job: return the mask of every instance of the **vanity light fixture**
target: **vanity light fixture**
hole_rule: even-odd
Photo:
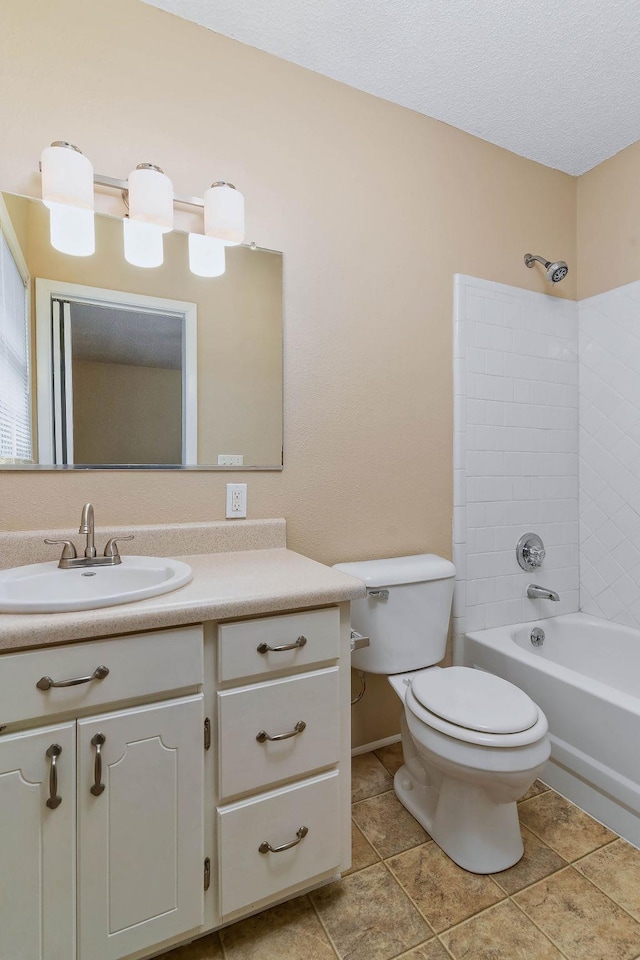
[[[65,141],[55,141],[42,152],[41,160],[43,201],[50,211],[50,238],[52,246],[60,252],[76,256],[91,256],[95,251],[95,235],[93,186],[94,178],[92,164],[77,147]]]
[[[157,225],[133,219],[129,216],[123,220],[124,255],[126,261],[132,265],[144,268],[153,268],[163,265],[163,232]]]
[[[233,184],[223,181],[213,183],[205,193],[204,200],[205,236],[221,239],[226,246],[240,245],[244,239],[244,197]]]
[[[137,165],[136,169],[129,174],[127,199],[129,214],[123,221],[124,249],[125,259],[132,265],[145,268],[159,267],[163,262],[163,234],[173,230],[174,202],[173,187],[170,178],[157,166],[145,162]]]
[[[189,233],[188,237],[189,259],[189,269],[195,275],[201,277],[208,278],[221,276],[225,271],[225,245],[221,240],[200,234]]]
[[[136,169],[129,174],[128,181],[128,198],[129,216],[131,220],[144,222],[158,227],[163,234],[169,232],[173,229],[174,217],[174,196],[172,182],[160,167],[145,162],[137,165]]]
[[[225,264],[224,246],[240,245],[244,239],[244,197],[233,184],[218,180],[206,191],[204,199],[175,195],[170,178],[158,167],[149,163],[140,163],[126,181],[95,174],[90,162],[76,147],[63,141],[56,141],[43,152],[40,166],[43,185],[43,200],[51,211],[51,242],[60,252],[85,256],[95,252],[93,184],[120,190],[129,212],[123,224],[125,258],[131,264],[142,267],[156,267],[163,263],[163,234],[173,230],[174,203],[204,208],[204,234],[189,233],[189,265],[193,274],[204,277],[216,277],[224,274]]]

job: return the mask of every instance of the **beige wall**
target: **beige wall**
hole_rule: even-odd
[[[101,5],[80,0],[4,0],[0,14],[0,61],[3,73],[0,121],[4,143],[13,146],[0,154],[0,188],[39,196],[38,159],[43,146],[60,137],[75,142],[90,156],[97,171],[121,178],[142,159],[158,163],[171,175],[177,192],[201,195],[212,180],[229,179],[247,196],[248,239],[285,253],[285,465],[283,473],[247,474],[249,517],[287,517],[289,546],[327,563],[425,551],[451,556],[452,468],[452,290],[455,271],[550,293],[539,270],[526,270],[521,259],[528,250],[575,262],[576,180],[516,156],[448,126],[324,78],[132,0],[111,0],[108,16]],[[98,521],[115,523],[210,519],[224,516],[224,486],[235,474],[82,473],[68,475],[2,474],[2,525],[10,529],[76,524],[79,506],[91,497]],[[359,743],[397,730],[397,705],[382,680],[383,703],[354,711],[354,740]],[[553,294],[575,298],[575,271]]]
[[[580,177],[578,183],[577,249],[578,257],[578,299],[583,299],[640,279],[640,142],[634,144]]]
[[[106,463],[153,463],[180,464],[182,460],[182,384],[180,370],[135,365],[73,360],[73,413],[74,461],[79,464]]]

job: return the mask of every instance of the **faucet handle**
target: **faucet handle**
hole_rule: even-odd
[[[64,544],[63,550],[61,555],[61,559],[76,559],[77,556],[76,549],[72,541],[63,539],[59,540],[45,539],[44,543],[49,545]]]
[[[109,539],[104,550],[104,556],[107,557],[115,558],[120,556],[117,544],[119,541],[132,540],[134,539],[134,535],[128,535],[126,536],[120,536]]]

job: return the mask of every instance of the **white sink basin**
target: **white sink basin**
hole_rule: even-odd
[[[82,567],[71,569],[58,569],[57,561],[21,566],[0,571],[0,613],[41,613],[66,612],[112,606],[168,593],[190,582],[192,578],[192,570],[186,563],[169,558],[134,556],[123,556],[121,564],[113,566]]]

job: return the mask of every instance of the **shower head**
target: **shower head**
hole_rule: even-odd
[[[527,267],[532,268],[535,260],[544,265],[546,272],[546,279],[552,283],[557,283],[563,280],[568,275],[568,267],[567,263],[563,261],[551,262],[540,256],[527,253],[524,257],[524,261]]]

